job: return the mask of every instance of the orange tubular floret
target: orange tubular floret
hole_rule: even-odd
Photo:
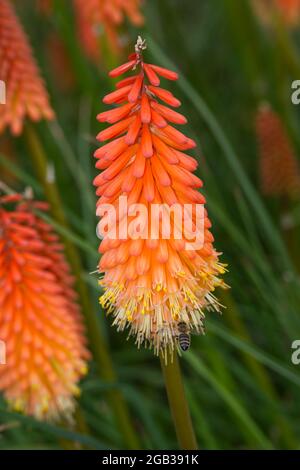
[[[150,68],[159,75],[160,75],[165,78],[171,80],[176,80],[178,79],[178,75],[176,72],[168,70],[168,69],[151,64],[149,64]]]
[[[142,54],[144,43],[139,37],[135,54],[130,54],[129,61],[113,70],[109,76],[116,77],[126,72],[134,71],[134,76],[123,79],[116,84],[116,90],[104,97],[103,102],[109,104],[121,103],[115,109],[98,114],[98,121],[113,124],[97,136],[99,140],[114,139],[96,151],[97,168],[105,170],[93,180],[99,198],[97,205],[97,214],[107,203],[117,208],[122,196],[127,196],[128,207],[123,214],[116,212],[116,240],[104,235],[98,251],[103,254],[98,268],[102,276],[100,283],[105,290],[99,301],[114,316],[114,324],[121,330],[129,326],[131,334],[135,336],[138,346],[144,343],[154,348],[155,353],[172,351],[178,347],[178,325],[181,321],[187,324],[188,331],[202,331],[205,308],[219,310],[220,306],[213,293],[216,286],[227,287],[219,277],[226,269],[218,260],[218,254],[212,246],[213,238],[209,230],[211,226],[205,209],[202,216],[203,228],[203,241],[200,247],[189,248],[192,230],[196,230],[196,204],[205,205],[205,199],[198,189],[202,187],[202,181],[191,172],[197,168],[197,160],[183,152],[196,146],[195,142],[170,124],[184,124],[188,121],[183,115],[169,108],[180,106],[180,102],[171,92],[159,87],[161,77],[171,80],[178,79],[177,73],[155,65],[145,63]],[[175,204],[184,210],[186,204],[190,211],[185,214],[190,223],[189,231],[180,239],[174,233],[183,220],[176,220],[172,210]],[[131,204],[141,204],[148,211],[139,217],[139,232],[147,236],[134,238],[130,236],[127,225],[131,222],[136,222],[136,214],[130,212]],[[168,238],[163,233],[166,227],[161,218],[168,213],[173,223]],[[151,211],[158,203],[162,212],[154,218],[150,218]],[[126,227],[126,237],[120,237],[120,229]],[[157,230],[158,237],[152,235]]]
[[[112,77],[116,77],[132,69],[135,63],[135,60],[132,60],[116,68],[109,72],[109,76]]]

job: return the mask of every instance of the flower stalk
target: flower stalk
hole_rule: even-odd
[[[169,356],[166,362],[166,358],[160,355],[160,360],[166,388],[169,404],[172,415],[178,441],[180,448],[186,450],[194,450],[198,449],[198,446],[194,430],[188,405],[185,393],[184,386],[177,353],[172,356],[174,357]]]

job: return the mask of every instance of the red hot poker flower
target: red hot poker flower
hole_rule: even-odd
[[[216,286],[226,286],[218,276],[225,271],[224,266],[218,262],[218,255],[213,247],[213,237],[209,230],[211,226],[206,210],[202,211],[202,224],[203,239],[200,247],[191,249],[187,246],[188,236],[175,237],[175,224],[168,237],[164,235],[160,215],[155,219],[148,220],[150,212],[157,203],[167,212],[176,207],[181,209],[188,205],[191,209],[188,219],[194,227],[196,222],[195,212],[196,206],[203,206],[205,199],[198,190],[202,185],[202,181],[192,173],[197,167],[196,160],[184,152],[196,146],[194,141],[175,128],[172,124],[186,124],[186,117],[174,110],[180,106],[180,101],[169,91],[161,87],[161,79],[177,80],[178,74],[162,67],[144,62],[142,51],[146,46],[139,37],[136,47],[136,53],[130,56],[128,62],[109,72],[112,78],[132,70],[135,74],[118,82],[115,90],[104,97],[103,102],[115,107],[98,115],[98,120],[112,125],[99,133],[98,140],[102,142],[110,140],[95,152],[97,168],[103,170],[95,179],[94,183],[97,187],[98,203],[98,215],[108,204],[117,207],[121,199],[126,196],[128,201],[127,221],[132,222],[131,205],[138,203],[148,210],[139,217],[140,226],[149,228],[145,237],[130,238],[128,230],[125,237],[105,235],[99,249],[102,255],[98,271],[104,274],[100,283],[105,290],[99,301],[114,316],[114,323],[120,331],[128,326],[131,335],[135,335],[138,346],[144,343],[154,348],[156,353],[177,349],[180,328],[190,332],[201,332],[205,308],[219,311],[219,304],[213,294]],[[117,234],[124,225],[124,213],[118,212],[116,218]],[[158,231],[158,238],[150,235],[152,229]]]
[[[258,143],[259,157],[259,168],[261,187],[264,194],[272,196],[277,196],[284,195],[293,197],[300,194],[300,171],[296,155],[280,117],[273,111],[269,105],[262,105],[259,109],[256,118],[256,131]]]
[[[267,25],[272,22],[272,18],[275,12],[281,17],[287,26],[293,27],[297,25],[299,21],[300,15],[300,0],[252,0],[254,8],[262,22]]]
[[[77,383],[87,369],[86,361],[89,356],[85,343],[84,329],[74,287],[74,282],[63,254],[63,248],[57,236],[49,225],[34,213],[33,209],[46,210],[45,203],[26,201],[19,195],[0,197],[0,339],[6,344],[6,364],[0,366],[0,389],[11,406],[15,409],[40,419],[55,419],[62,415],[69,417],[74,409],[75,399],[79,391]]]
[[[0,80],[4,82],[6,87],[6,104],[0,104],[0,133],[2,133],[6,127],[10,127],[11,132],[15,135],[19,135],[22,131],[24,120],[27,115],[32,121],[38,121],[44,119],[50,120],[54,118],[54,113],[49,103],[48,95],[36,64],[29,44],[26,36],[13,10],[11,3],[7,0],[1,0],[0,5]]]
[[[140,12],[141,0],[75,0],[75,9],[77,20],[79,33],[84,48],[91,59],[95,60],[99,59],[99,48],[100,38],[103,37],[108,43],[111,49],[115,54],[119,54],[124,47],[124,31],[120,35],[120,26],[125,23],[125,17],[135,26],[141,26],[145,20]]]
[[[37,5],[37,9],[42,13],[47,16],[51,14],[53,6],[52,4],[52,0],[36,0]]]

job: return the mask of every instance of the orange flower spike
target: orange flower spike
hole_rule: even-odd
[[[275,6],[281,14],[288,25],[292,25],[290,26],[296,25],[299,20],[300,16],[300,0],[275,0]]]
[[[63,248],[52,228],[35,214],[33,209],[46,210],[46,204],[25,200],[19,195],[0,197],[0,338],[6,344],[6,363],[0,366],[0,388],[11,407],[39,419],[57,419],[62,416],[71,417],[79,390],[77,383],[87,370],[86,361],[89,357],[85,342],[84,329],[74,287],[74,282],[63,254]]]
[[[52,12],[53,9],[52,0],[36,0],[38,10],[43,14],[47,16],[50,16]]]
[[[295,27],[298,25],[300,17],[300,0],[252,0],[253,5],[254,9],[263,23],[266,25],[270,25],[272,23],[272,19],[274,11],[278,13],[287,26],[291,27]]]
[[[114,123],[97,137],[101,142],[104,136],[113,139],[95,152],[97,167],[105,170],[93,180],[99,198],[97,205],[97,215],[103,215],[101,223],[107,223],[110,217],[102,214],[109,203],[114,208],[118,207],[120,201],[127,197],[127,208],[116,210],[116,237],[111,237],[112,231],[105,233],[98,251],[103,254],[98,267],[103,276],[100,282],[104,290],[99,302],[114,318],[113,324],[122,330],[128,327],[131,335],[135,335],[138,346],[144,344],[154,348],[155,354],[173,351],[179,347],[179,323],[185,323],[188,332],[201,332],[203,328],[204,309],[219,311],[220,305],[212,293],[216,286],[227,287],[219,276],[225,272],[225,266],[218,261],[218,254],[212,246],[213,238],[209,230],[211,225],[204,208],[202,215],[203,240],[199,246],[189,248],[190,234],[196,227],[196,204],[204,205],[205,199],[198,190],[203,182],[191,172],[197,168],[197,161],[183,151],[195,147],[196,143],[170,124],[185,124],[187,118],[167,106],[178,107],[181,103],[170,92],[160,87],[160,77],[172,80],[179,78],[176,73],[155,65],[145,63],[143,57],[144,41],[138,37],[134,55],[130,55],[128,62],[109,72],[111,77],[118,77],[126,72],[133,71],[135,77],[127,77],[116,84],[116,90],[104,97],[103,103],[117,105],[112,110],[101,113],[97,118],[102,122]],[[182,211],[186,209],[183,204],[187,204],[189,229],[180,239],[175,232],[182,224],[182,218],[175,221],[177,215],[171,211],[177,205]],[[163,220],[163,213],[170,213],[174,223],[167,234],[167,227]],[[158,204],[162,204],[162,212],[151,218],[151,210]],[[134,208],[137,202],[143,209],[137,219]],[[130,235],[133,228],[141,236]]]
[[[125,22],[126,17],[134,26],[141,26],[145,20],[140,12],[141,0],[74,0],[75,10],[80,38],[84,49],[89,57],[96,62],[98,62],[102,52],[99,48],[101,37],[105,38],[105,42],[109,44],[110,50],[119,56],[124,47],[124,35],[121,31],[121,27]],[[127,67],[127,63],[121,67]]]
[[[268,104],[263,104],[258,110],[255,123],[259,155],[259,168],[261,188],[264,194],[271,196],[299,196],[300,192],[300,170],[296,155],[288,135],[280,118],[272,109]]]
[[[1,0],[0,5],[0,80],[4,81],[6,88],[6,104],[0,106],[0,134],[4,131],[6,127],[10,127],[12,134],[17,135],[21,134],[23,127],[25,117],[29,117],[32,121],[39,121],[43,119],[50,120],[54,118],[54,113],[49,103],[48,95],[36,64],[29,44],[26,36],[13,10],[12,4],[7,0]]]

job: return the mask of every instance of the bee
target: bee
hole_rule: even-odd
[[[182,351],[187,351],[190,347],[191,343],[190,330],[188,326],[185,322],[182,321],[178,323],[178,333],[179,331],[178,338],[178,342],[180,347]]]
[[[191,328],[185,321],[180,321],[176,324],[171,325],[166,322],[158,328],[153,331],[153,341],[159,351],[159,347],[165,347],[171,344],[173,348],[174,343],[178,343],[177,344],[183,352],[189,350],[191,343],[191,335],[198,335],[204,332],[200,325],[194,326]]]
[[[180,347],[180,349],[184,352],[190,349],[191,343],[191,335],[197,335],[202,334],[200,333],[204,331],[203,330],[200,326],[200,330],[194,328],[192,332],[188,325],[184,321],[180,321],[177,326],[178,335],[177,336],[178,343]]]

